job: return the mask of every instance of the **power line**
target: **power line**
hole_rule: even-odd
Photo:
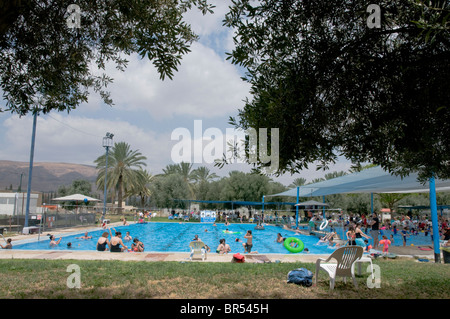
[[[73,127],[69,125],[68,124],[56,119],[48,114],[47,115],[48,117],[60,123],[65,126],[70,128],[81,133],[92,136],[100,138],[102,138],[102,136],[97,135],[87,132],[81,130]]]

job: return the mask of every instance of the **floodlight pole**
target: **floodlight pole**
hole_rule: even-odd
[[[33,115],[33,120],[32,137],[30,154],[29,171],[27,190],[27,194],[26,209],[25,214],[24,227],[28,227],[28,221],[30,206],[31,188],[32,174],[34,157],[35,139],[36,131],[36,127],[38,112],[36,109]]]
[[[104,146],[106,150],[105,161],[105,174],[104,189],[103,210],[101,220],[102,224],[106,214],[106,210],[107,190],[107,179],[108,159],[109,149],[113,144],[113,140],[112,140],[114,135],[108,132],[104,138],[103,136],[103,148]]]
[[[433,242],[435,261],[436,263],[440,263],[440,260],[439,229],[437,211],[436,193],[435,184],[435,179],[433,175],[429,180],[430,198],[430,206],[432,222],[433,238]]]

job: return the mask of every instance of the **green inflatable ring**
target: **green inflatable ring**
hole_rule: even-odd
[[[295,237],[289,237],[284,240],[284,247],[289,251],[293,253],[298,253],[303,251],[304,247],[304,243],[299,239]],[[297,246],[296,247],[292,247],[291,244],[293,242],[297,244]]]
[[[226,234],[240,234],[240,232],[228,231],[228,232],[225,230],[221,231]]]

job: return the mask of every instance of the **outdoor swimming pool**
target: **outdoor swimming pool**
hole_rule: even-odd
[[[316,245],[319,239],[314,236],[299,235],[292,231],[273,226],[266,226],[264,230],[255,230],[255,224],[232,224],[226,227],[223,223],[217,223],[216,227],[211,223],[198,223],[152,222],[144,224],[133,224],[126,226],[113,227],[122,233],[122,238],[124,238],[128,230],[133,238],[137,238],[144,243],[146,252],[189,252],[189,244],[196,234],[201,240],[211,248],[211,253],[215,252],[220,239],[224,238],[231,248],[233,253],[239,252],[244,253],[242,243],[247,241],[244,236],[249,229],[253,234],[253,251],[266,254],[272,253],[281,254],[291,254],[282,244],[276,242],[277,234],[281,233],[283,237],[295,237],[300,239],[308,249],[310,254],[329,254],[334,250],[325,246],[320,246]],[[34,250],[65,250],[69,249],[76,250],[87,250],[91,251],[96,250],[96,244],[98,239],[104,231],[103,229],[88,232],[92,239],[76,239],[85,233],[74,234],[63,237],[59,245],[50,249],[48,236],[41,234],[40,241],[14,245],[13,249]],[[132,241],[127,242],[123,242],[130,249]],[[72,245],[72,248],[66,248],[69,241]],[[223,233],[227,229],[234,233]],[[236,237],[243,241],[242,242],[236,242]],[[305,250],[299,254],[306,254]]]

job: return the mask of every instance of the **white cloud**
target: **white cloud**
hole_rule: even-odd
[[[136,56],[132,56],[125,72],[116,71],[112,66],[108,70],[108,74],[114,78],[114,83],[109,86],[115,104],[114,108],[121,111],[144,112],[159,120],[172,118],[176,116],[190,116],[206,118],[235,114],[238,109],[242,107],[243,99],[248,96],[250,86],[242,81],[236,68],[222,59],[211,49],[199,43],[193,43],[191,52],[184,57],[173,79],[161,81],[155,67],[146,59],[142,60]]]

